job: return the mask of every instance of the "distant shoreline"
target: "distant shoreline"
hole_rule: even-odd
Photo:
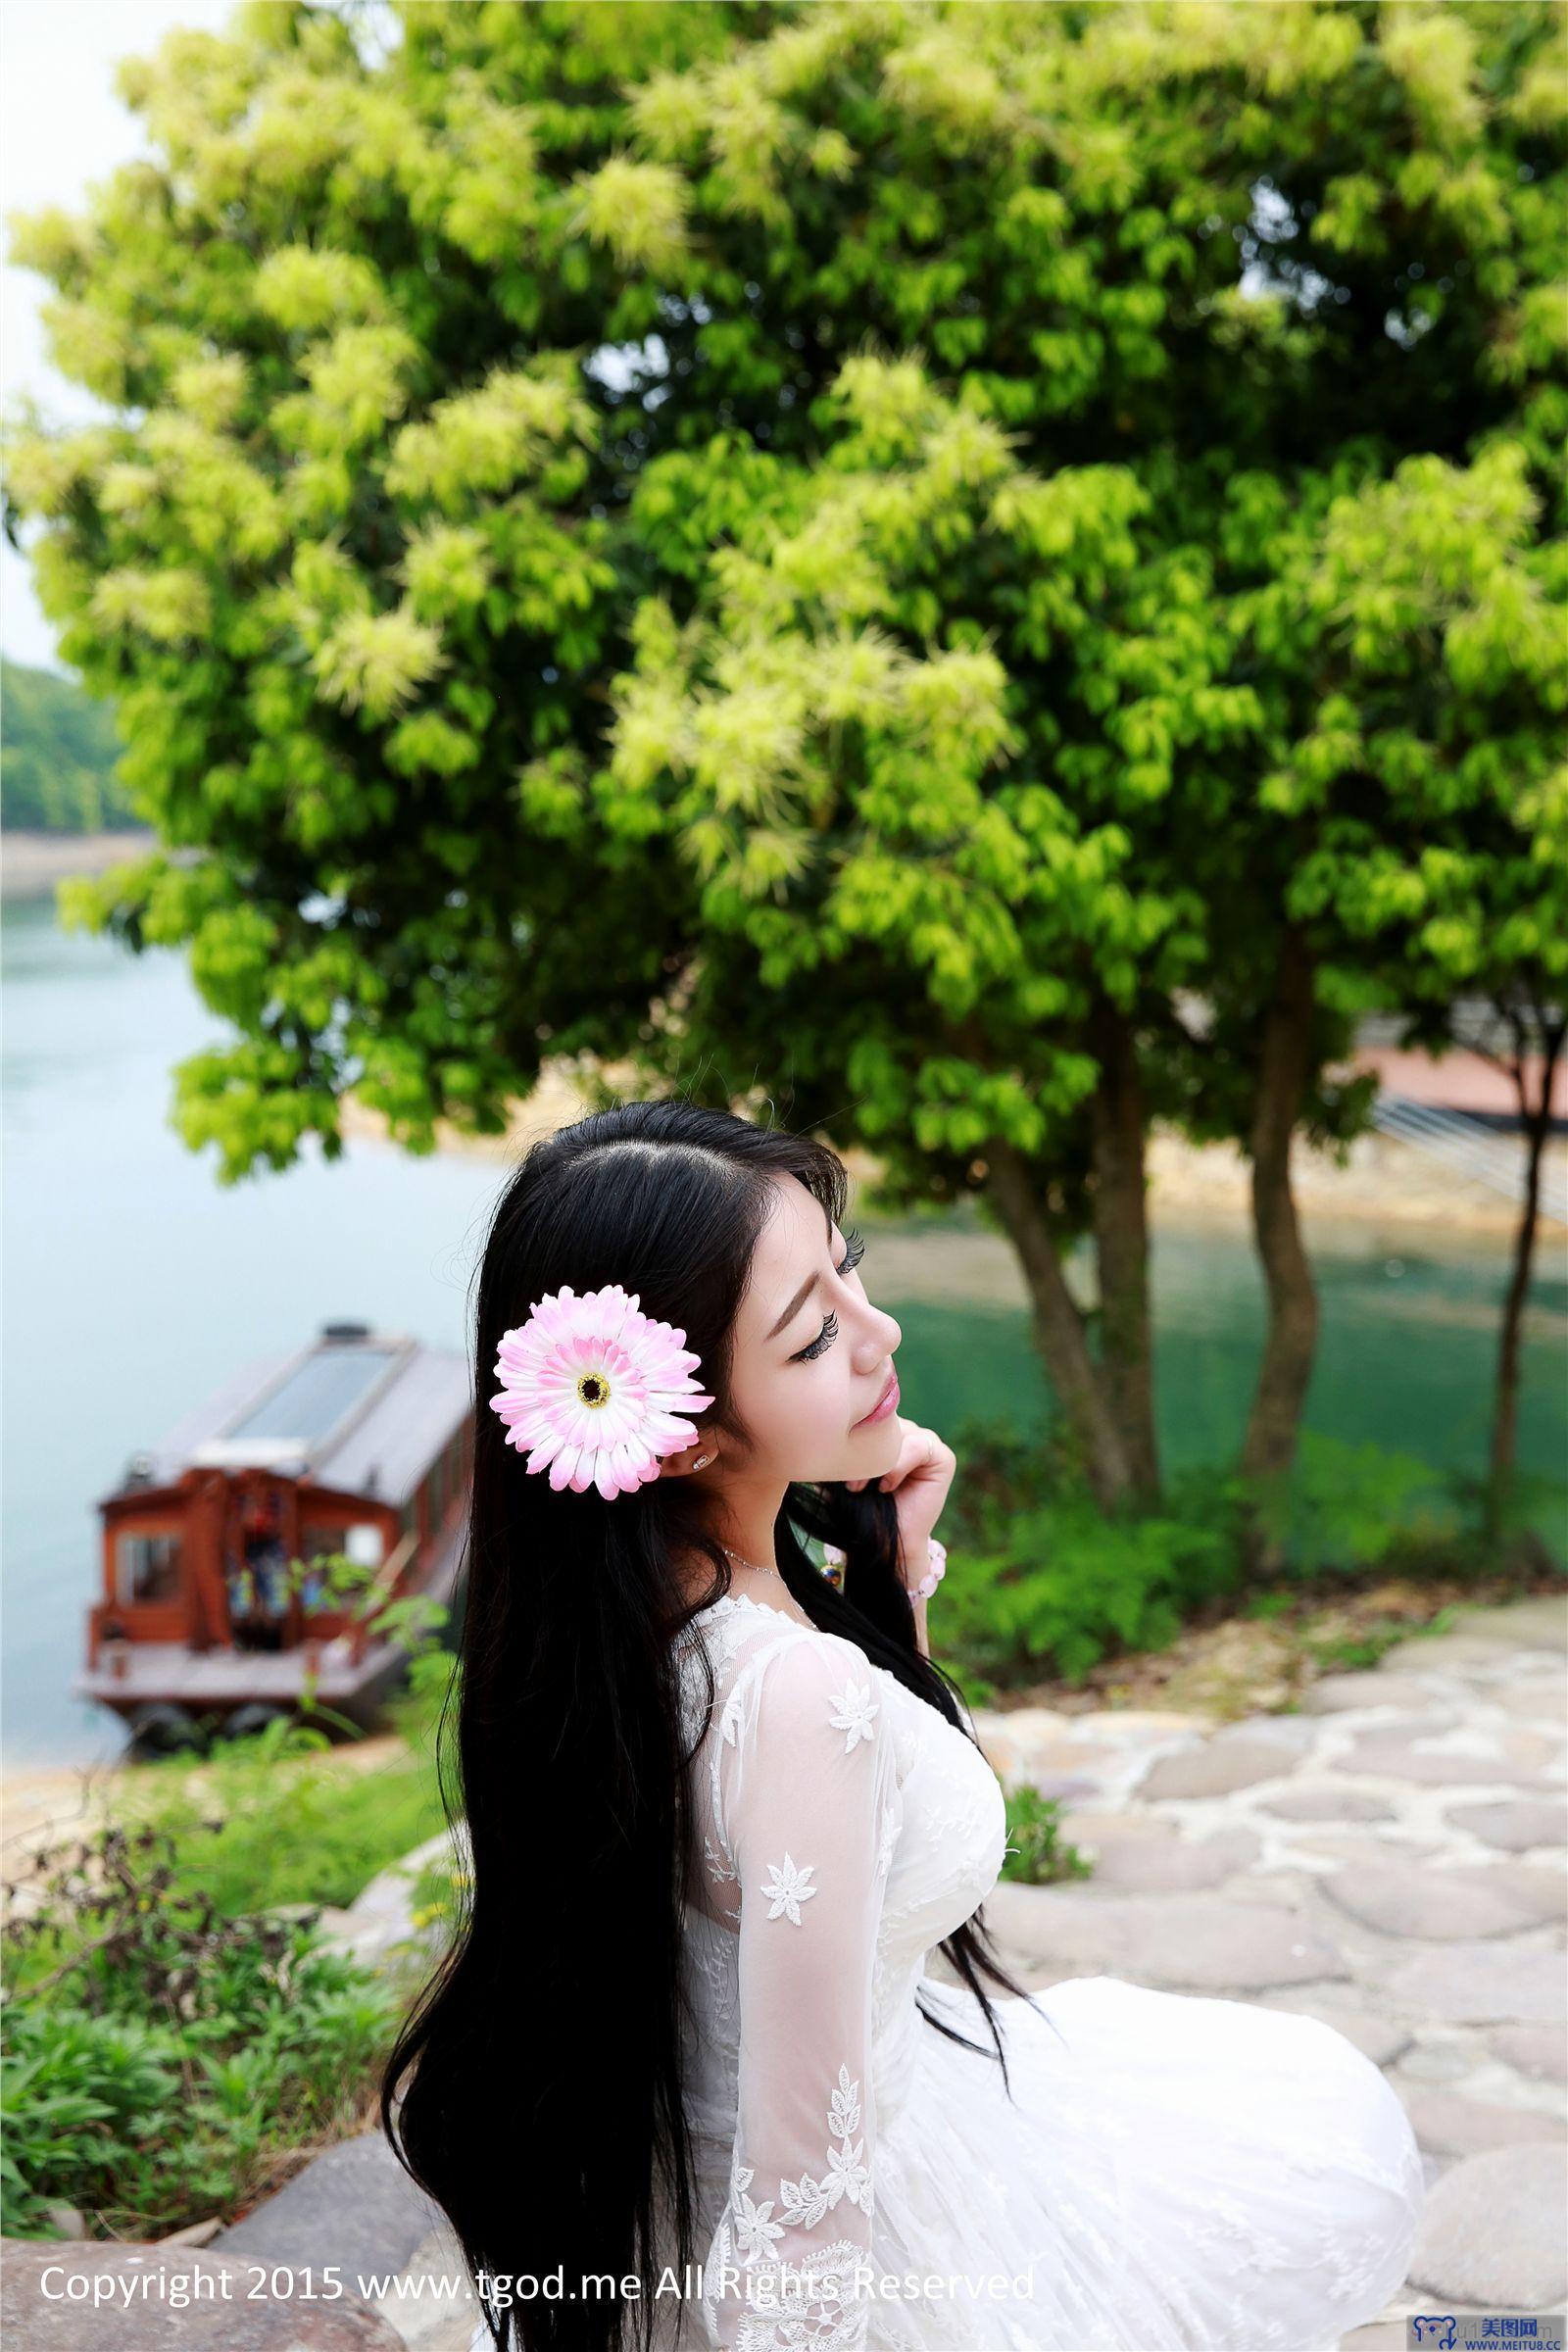
[[[151,827],[68,834],[29,829],[0,830],[0,900],[21,901],[50,898],[58,881],[72,876],[95,874],[123,859],[149,854],[158,846],[159,836]]]
[[[1513,1236],[1520,1216],[1516,1203],[1471,1177],[1456,1174],[1409,1144],[1374,1129],[1359,1136],[1348,1148],[1345,1163],[1298,1139],[1292,1154],[1294,1190],[1307,1244],[1358,1230],[1374,1246],[1379,1233]],[[1212,1225],[1223,1230],[1246,1229],[1251,1217],[1250,1165],[1235,1143],[1195,1144],[1170,1130],[1157,1128],[1147,1141],[1148,1207],[1152,1225]],[[504,1136],[468,1136],[442,1118],[434,1123],[439,1152],[514,1167],[531,1142],[580,1114],[584,1106],[564,1066],[546,1064],[533,1097],[518,1104]],[[962,1239],[963,1260],[952,1259],[958,1296],[995,1296],[1003,1303],[1026,1304],[1026,1294],[1010,1246],[983,1233]],[[339,1123],[344,1136],[393,1150],[384,1114],[361,1102],[351,1090],[339,1102]],[[838,1146],[856,1182],[874,1178],[876,1159],[863,1146]],[[1553,1136],[1546,1146],[1545,1167],[1568,1173],[1568,1138]],[[1543,1264],[1561,1229],[1544,1222],[1537,1264]],[[888,1276],[888,1237],[879,1237],[879,1266]],[[612,1084],[629,1082],[618,1064],[606,1071]],[[999,1292],[985,1280],[985,1267],[994,1269]],[[917,1239],[908,1246],[925,1261]]]
[[[1519,1214],[1513,1203],[1474,1180],[1455,1176],[1406,1144],[1373,1131],[1356,1138],[1342,1168],[1329,1152],[1316,1152],[1298,1141],[1293,1155],[1298,1207],[1305,1222],[1380,1224],[1511,1235]],[[1171,1133],[1157,1133],[1149,1140],[1150,1205],[1152,1216],[1231,1225],[1250,1214],[1248,1165],[1234,1145],[1196,1146]],[[153,829],[64,835],[29,830],[0,831],[0,897],[8,901],[48,898],[60,878],[99,871],[123,858],[149,854],[159,843]],[[512,1164],[531,1140],[578,1114],[583,1106],[566,1068],[547,1064],[531,1101],[520,1105],[507,1135],[485,1138],[466,1137],[443,1119],[435,1123],[438,1150]],[[386,1120],[349,1093],[339,1107],[344,1135],[386,1144]],[[1568,1138],[1555,1135],[1547,1145],[1547,1166],[1568,1163]],[[875,1160],[852,1147],[844,1153],[856,1177],[870,1173]],[[1543,1243],[1549,1251],[1555,1228],[1547,1224]]]

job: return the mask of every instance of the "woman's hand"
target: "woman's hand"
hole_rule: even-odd
[[[901,1572],[906,1583],[919,1581],[926,1574],[927,1543],[945,1503],[956,1469],[956,1455],[932,1430],[900,1417],[901,1446],[895,1465],[875,1480],[877,1488],[895,1494],[899,1532]],[[845,1481],[849,1490],[858,1492],[870,1483],[864,1476]]]

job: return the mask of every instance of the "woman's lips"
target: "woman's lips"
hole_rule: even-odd
[[[858,1427],[867,1426],[885,1417],[896,1407],[900,1395],[896,1372],[891,1378],[887,1390],[877,1405],[853,1426]]]

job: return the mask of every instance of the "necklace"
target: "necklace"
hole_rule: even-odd
[[[775,1568],[765,1568],[750,1561],[728,1546],[720,1546],[727,1557],[738,1564],[743,1565],[761,1575],[773,1577],[777,1581],[784,1583],[781,1573]]]

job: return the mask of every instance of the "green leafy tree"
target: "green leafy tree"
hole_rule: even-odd
[[[1336,925],[1362,969],[1381,972],[1387,999],[1407,1014],[1406,1042],[1438,1051],[1454,1042],[1482,1051],[1509,1075],[1525,1141],[1524,1198],[1501,1313],[1486,1504],[1488,1534],[1501,1535],[1515,1484],[1521,1340],[1540,1225],[1543,1157],[1550,1126],[1554,1076],[1568,1032],[1568,480],[1557,462],[1567,399],[1538,401],[1544,433],[1499,436],[1466,468],[1412,457],[1389,482],[1340,504],[1325,534],[1314,588],[1343,686],[1325,711],[1333,771],[1316,765],[1314,848],[1293,878],[1293,902],[1303,922]],[[1277,782],[1296,808],[1309,765]],[[1566,324],[1543,318],[1548,340]]]
[[[439,1117],[493,1133],[548,1056],[585,1054],[727,1102],[753,1090],[877,1152],[889,1204],[977,1198],[1017,1248],[1046,1362],[1102,1500],[1155,1490],[1143,1146],[1156,1116],[1245,1142],[1273,1311],[1246,1457],[1256,1468],[1288,1458],[1312,1355],[1311,1288],[1289,1189],[1292,1137],[1352,1125],[1360,1101],[1327,1080],[1356,995],[1376,996],[1334,915],[1314,935],[1287,897],[1311,836],[1270,784],[1321,734],[1330,664],[1312,586],[1333,500],[1531,421],[1533,465],[1561,446],[1559,6],[949,6],[946,0],[825,0],[813,7],[541,5],[394,10],[245,8],[227,37],[180,33],[121,76],[156,155],[114,175],[87,215],[20,222],[14,257],[52,278],[55,360],[121,414],[58,438],[27,417],[11,445],[7,521],[43,517],[32,560],[66,658],[122,706],[127,782],[169,850],[64,894],[68,917],[189,949],[196,983],[237,1035],[178,1068],[177,1124],[232,1179],[338,1139],[337,1102],[350,1086],[417,1150]],[[1062,1255],[1086,1232],[1099,1257],[1098,1330],[1062,1281]]]

